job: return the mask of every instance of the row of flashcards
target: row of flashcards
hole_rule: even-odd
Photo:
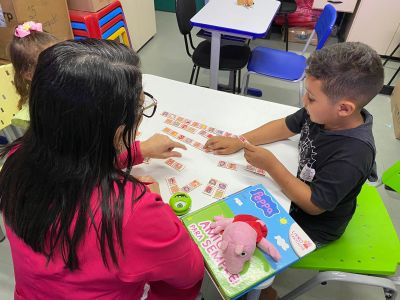
[[[168,188],[171,194],[174,194],[180,191],[187,193],[188,193],[200,186],[202,184],[197,180],[193,180],[188,184],[180,188],[179,187],[177,181],[175,177],[167,177],[166,180]]]
[[[189,127],[196,128],[202,130],[198,133],[203,136],[204,136],[204,131],[215,135],[222,136],[231,137],[235,136],[235,135],[229,132],[217,129],[195,121],[179,116],[176,115],[165,111],[160,114],[168,119],[172,120],[167,122],[174,122],[172,121],[178,122],[170,125],[176,126],[186,130],[185,128],[179,127],[184,125],[185,125]],[[179,125],[177,124],[180,123]]]
[[[210,152],[205,149],[204,148],[204,144],[203,144],[185,136],[167,127],[165,127],[162,131],[167,134],[175,138],[184,143],[192,146],[196,148],[205,152]]]
[[[227,184],[217,180],[218,179],[211,178],[203,191],[204,194],[211,196],[216,199],[222,199],[224,196],[225,192],[227,188]]]
[[[173,119],[167,118],[165,121],[166,124],[174,126],[178,128],[180,128],[184,130],[193,134],[195,134],[198,130],[198,129],[187,124]]]
[[[266,171],[260,168],[254,167],[253,165],[249,164],[247,164],[245,168],[245,170],[261,175],[264,176],[268,173]]]
[[[182,171],[184,169],[184,165],[171,158],[170,158],[166,160],[165,163],[166,164],[174,169],[178,171]]]
[[[236,171],[238,170],[239,165],[237,164],[226,161],[220,160],[217,164],[218,167],[220,167]],[[260,168],[258,168],[250,164],[248,164],[243,168],[247,171],[255,173],[260,175],[264,176],[268,173],[266,171]]]

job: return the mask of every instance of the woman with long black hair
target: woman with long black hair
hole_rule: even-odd
[[[132,166],[143,161],[143,157],[163,158],[181,155],[173,149],[185,146],[158,134],[143,142],[134,142],[136,130],[142,117],[154,115],[155,103],[145,103],[138,55],[130,49],[119,43],[89,39],[80,41],[67,41],[54,45],[41,53],[33,79],[29,101],[30,113],[30,126],[23,137],[1,151],[1,155],[7,159],[0,173],[0,207],[5,221],[7,234],[11,246],[15,275],[15,299],[140,299],[146,282],[150,285],[149,299],[194,299],[198,293],[203,275],[203,259],[197,247],[170,208],[160,199],[158,183],[145,184],[144,180],[130,175]]]

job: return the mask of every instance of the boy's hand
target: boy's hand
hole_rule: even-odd
[[[149,176],[140,176],[136,177],[136,179],[145,184],[149,188],[151,192],[155,193],[160,194],[160,189],[159,184],[153,177]]]
[[[180,157],[183,155],[176,151],[172,151],[176,148],[178,148],[186,150],[186,147],[182,144],[178,142],[173,141],[168,137],[164,135],[160,134],[156,134],[146,140],[140,143],[140,146],[143,157],[156,158],[163,159],[173,157]]]
[[[255,167],[268,171],[269,166],[270,166],[274,159],[276,159],[274,155],[270,151],[265,149],[261,147],[255,146],[249,143],[244,143],[244,156],[248,163],[254,166]]]
[[[223,137],[217,136],[219,137],[213,137],[209,139],[206,143],[204,148],[211,151],[215,154],[225,155],[230,154],[237,152],[243,148],[244,144],[237,138],[227,137]]]

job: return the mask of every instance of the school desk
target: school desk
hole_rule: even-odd
[[[227,34],[232,36],[236,36],[249,39],[261,38],[265,36],[275,15],[279,8],[281,2],[274,0],[258,0],[254,1],[254,5],[250,7],[238,6],[236,0],[212,0],[207,3],[191,20],[192,25],[206,30],[212,32],[211,43],[210,74],[210,88],[217,89],[218,85],[218,78],[219,62],[221,39],[221,34]]]

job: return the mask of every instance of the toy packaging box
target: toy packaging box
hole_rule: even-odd
[[[236,299],[253,288],[272,277],[315,249],[315,244],[267,190],[263,185],[251,186],[183,217],[182,221],[193,239],[197,244],[203,255],[208,270],[223,297],[227,299]],[[220,247],[222,237],[220,233],[214,234],[210,226],[214,216],[223,216],[227,218],[233,217],[239,214],[245,214],[252,215],[262,220],[268,228],[267,240],[271,242],[278,250],[282,257],[279,262],[275,262],[270,256],[257,248],[250,261],[245,263],[243,270],[238,274],[231,274],[226,270]]]

